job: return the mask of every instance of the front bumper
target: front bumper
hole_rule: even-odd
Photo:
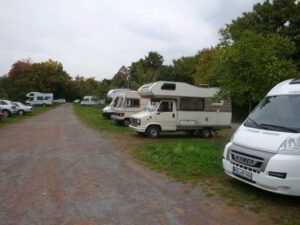
[[[239,177],[233,174],[233,168],[234,166],[232,162],[226,159],[223,159],[223,167],[226,174],[232,177],[241,181],[262,189],[272,192],[287,195],[300,196],[300,173],[299,169],[300,161],[300,156],[296,156],[282,155],[276,154],[270,159],[266,168],[264,172],[255,173],[257,172],[252,172],[252,180],[250,181]],[[268,175],[270,171],[275,172],[281,172],[287,174],[286,178],[280,178]]]
[[[129,127],[137,132],[141,133],[145,133],[146,129],[146,128],[134,126],[133,125],[129,125]]]

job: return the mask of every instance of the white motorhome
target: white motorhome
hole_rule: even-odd
[[[120,94],[125,93],[130,90],[128,89],[114,89],[110,90],[107,94],[107,97],[111,99],[112,99],[112,100],[109,105],[104,108],[103,107],[102,114],[103,116],[107,118],[111,118],[111,117],[113,113],[112,107],[117,103],[117,101],[116,96]]]
[[[300,196],[300,172],[299,168],[300,162],[300,79],[295,79],[282,82],[275,86],[257,106],[235,133],[225,148],[223,158],[223,166],[226,174],[236,179],[265,190],[277,193],[291,195]]]
[[[33,92],[29,92],[31,93],[27,93],[26,96],[28,99],[24,102],[32,106],[36,105],[40,105],[45,106],[54,104],[53,103],[53,94],[51,93],[47,93]]]
[[[129,126],[130,122],[130,117],[134,114],[143,110],[145,106],[149,104],[150,101],[149,98],[142,98],[137,91],[128,91],[126,92],[118,95],[116,98],[115,106],[112,107],[113,112],[112,119],[116,121],[117,123],[121,124],[121,123],[125,125],[125,126]]]
[[[161,131],[185,131],[190,134],[201,132],[203,137],[210,137],[213,130],[218,130],[223,128],[227,128],[231,126],[231,104],[230,100],[223,100],[219,102],[215,102],[213,98],[218,92],[219,88],[198,87],[182,82],[170,82],[161,81],[153,83],[146,84],[138,89],[138,93],[143,97],[151,98],[151,104],[146,107],[143,112],[136,114],[131,117],[131,123],[130,127],[139,133],[144,133],[149,137],[155,138],[158,137]]]
[[[92,106],[96,105],[100,103],[99,99],[95,96],[84,96],[83,99],[80,104],[82,105],[80,106]]]

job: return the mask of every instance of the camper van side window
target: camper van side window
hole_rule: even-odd
[[[131,108],[135,108],[140,107],[140,100],[138,99],[126,99],[126,106],[124,107]]]
[[[176,90],[176,84],[172,83],[164,83],[161,87],[162,90]]]
[[[204,109],[204,99],[202,98],[181,98],[180,101],[180,111],[203,111]]]
[[[158,109],[158,112],[173,112],[173,103],[170,101],[164,101],[163,103],[162,101]]]
[[[49,100],[51,98],[49,96],[45,96],[44,99],[45,100]]]
[[[37,96],[37,100],[44,100],[43,96]]]

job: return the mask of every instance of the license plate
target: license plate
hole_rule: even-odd
[[[251,181],[252,179],[252,172],[245,170],[235,167],[233,167],[233,174],[237,176]]]

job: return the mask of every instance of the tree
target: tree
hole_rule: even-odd
[[[276,0],[270,1],[268,0],[263,3],[258,3],[254,5],[252,12],[244,13],[230,24],[226,25],[225,29],[222,29],[220,32],[222,36],[222,44],[229,44],[237,41],[244,36],[244,32],[252,32],[260,35],[267,36],[271,34],[278,34],[287,38],[294,42],[296,48],[295,49],[294,53],[289,56],[298,66],[298,70],[300,67],[300,40],[299,36],[300,30],[300,2],[295,0]]]
[[[218,77],[216,77],[215,70],[215,65],[216,61],[220,55],[221,50],[220,47],[210,47],[212,48],[204,49],[198,53],[197,59],[196,70],[194,74],[193,72],[193,78],[194,84],[198,85],[203,84],[208,84],[212,86],[217,86],[218,84]]]
[[[145,56],[144,62],[145,66],[147,69],[151,69],[155,70],[159,69],[160,66],[162,66],[164,60],[162,56],[157,52],[153,51],[152,51],[148,53],[148,56]]]
[[[189,57],[182,57],[178,59],[173,60],[174,71],[174,75],[175,77],[174,81],[179,81],[193,84],[193,80],[192,76],[195,72],[196,71],[197,57],[195,56],[191,56]]]
[[[287,38],[275,34],[263,36],[251,33],[247,33],[247,35],[243,36],[230,47],[222,49],[222,53],[216,64],[216,76],[220,78],[219,82],[221,89],[221,94],[226,97],[230,97],[237,103],[243,104],[243,103],[248,102],[250,111],[253,102],[258,102],[274,85],[283,80],[295,77],[297,72],[295,64],[288,58],[294,52],[295,48],[294,44]]]

